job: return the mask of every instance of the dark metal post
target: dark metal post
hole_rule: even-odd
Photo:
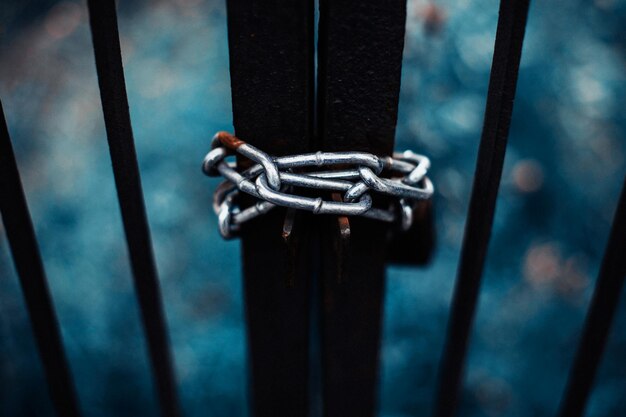
[[[141,311],[142,321],[146,337],[160,405],[163,416],[175,416],[180,415],[173,366],[159,284],[152,247],[149,227],[146,214],[131,124],[122,63],[116,12],[114,0],[88,0],[90,23],[103,111],[114,175],[134,279],[134,283]]]
[[[528,10],[530,0],[501,0],[484,122],[463,242],[460,261],[448,327],[448,333],[442,358],[434,412],[434,417],[452,417],[457,406],[468,342],[476,307],[482,274],[490,237],[507,142]]]
[[[309,309],[310,265],[308,261],[310,251],[306,238],[310,215],[302,214],[287,217],[286,240],[281,236],[286,219],[286,210],[277,209],[246,225],[242,231],[243,273],[248,342],[250,359],[252,410],[256,417],[307,416],[309,411],[308,395]],[[228,32],[234,127],[236,136],[274,156],[311,151],[313,133],[314,71],[314,8],[312,0],[299,1],[273,0],[262,2],[251,0],[228,0]]]
[[[399,95],[406,12],[406,2],[402,0],[381,1],[373,0],[355,2],[346,0],[321,0],[320,5],[320,19],[318,57],[318,128],[321,149],[329,151],[365,151],[380,155],[390,155],[393,150]],[[382,310],[388,225],[361,218],[349,218],[349,234],[345,224],[337,225],[337,218],[328,218],[322,242],[321,316],[324,416],[373,416],[375,412]],[[331,244],[338,239],[343,241],[339,246]]]
[[[8,129],[1,102],[0,105],[0,211],[25,300],[38,349],[43,365],[52,401],[59,416],[72,417],[80,415],[77,398],[68,363],[64,350],[57,318],[49,291],[42,261],[11,143]]]
[[[581,417],[584,413],[587,402],[604,349],[619,301],[626,276],[626,182],[625,180],[614,218],[608,242],[581,338],[568,381],[559,412],[559,417]]]

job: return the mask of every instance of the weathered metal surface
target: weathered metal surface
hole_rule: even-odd
[[[393,150],[400,82],[406,11],[405,0],[352,2],[346,0],[324,1],[320,1],[320,18],[318,60],[318,117],[319,147],[326,151],[363,151],[381,155],[391,155]],[[346,258],[330,244],[322,245],[321,306],[321,324],[324,416],[371,416],[375,414],[382,304],[384,289],[385,247],[389,225],[361,218],[350,218],[349,258]],[[333,242],[338,232],[337,219],[326,219],[322,242]]]
[[[273,155],[281,155],[305,152],[311,149],[313,133],[314,73],[314,8],[312,0],[299,1],[275,0],[264,2],[248,0],[229,0],[227,4],[231,83],[234,127],[237,136]],[[282,236],[285,214],[285,209],[277,209],[242,226],[243,276],[251,375],[252,412],[256,417],[304,416],[308,414],[309,296],[310,273],[307,222],[296,217],[291,233],[297,233],[299,243],[296,247],[288,246]],[[242,204],[251,204],[250,200],[242,199]]]
[[[102,105],[111,159],[133,274],[135,288],[141,312],[142,322],[146,337],[162,416],[176,416],[180,414],[176,390],[176,384],[161,295],[145,207],[131,124],[123,70],[115,5],[115,0],[88,0],[88,8]]]
[[[15,158],[3,109],[0,102],[0,209],[4,226],[26,304],[37,346],[42,362],[52,402],[59,416],[75,417],[80,415],[76,393],[63,345],[59,326],[47,283],[45,272]]]
[[[508,137],[529,4],[529,0],[501,0],[492,65],[483,127],[460,260],[456,285],[453,296],[447,337],[442,358],[434,412],[435,417],[453,417],[457,405],[470,333],[476,308],[482,274],[487,252]]]

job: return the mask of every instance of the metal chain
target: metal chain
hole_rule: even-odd
[[[214,192],[213,209],[217,215],[220,234],[226,239],[236,236],[242,224],[263,214],[278,206],[308,211],[318,214],[328,214],[346,216],[361,216],[390,223],[397,222],[402,230],[408,230],[413,223],[412,210],[416,201],[430,199],[434,191],[433,185],[426,175],[431,163],[428,158],[409,151],[394,153],[393,157],[382,157],[362,152],[318,152],[279,157],[274,157],[226,132],[218,132],[213,138],[210,152],[205,156],[202,167],[207,176],[221,176],[225,179]],[[311,197],[292,194],[295,187],[343,193],[342,201],[329,201],[319,197]],[[236,154],[251,160],[255,165],[241,172],[237,171],[235,161],[229,162],[225,158]],[[373,207],[370,192],[394,198],[388,209]],[[258,199],[257,203],[245,209],[240,208],[237,202],[241,191]],[[383,178],[379,176],[383,171],[390,178]],[[341,168],[328,171],[327,167]]]

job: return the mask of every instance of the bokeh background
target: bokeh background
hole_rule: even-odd
[[[532,2],[506,161],[460,409],[460,416],[553,416],[558,404],[592,291],[626,169],[626,82],[626,0],[537,0]],[[46,0],[3,0],[0,9],[0,91],[81,403],[86,416],[125,416],[158,415],[132,283],[106,142],[85,2]],[[209,201],[216,182],[201,175],[200,164],[215,130],[232,130],[231,120],[225,2],[209,0],[120,1],[121,41],[134,133],[184,410],[187,416],[248,416],[246,355],[238,243],[220,240]],[[432,157],[439,245],[433,261],[426,269],[389,267],[381,360],[380,415],[386,417],[425,416],[430,412],[479,140],[494,39],[498,5],[496,0],[409,0],[397,148],[411,148]],[[52,408],[4,233],[0,225],[0,416],[53,415]],[[626,303],[623,297],[588,409],[588,417],[626,416]]]

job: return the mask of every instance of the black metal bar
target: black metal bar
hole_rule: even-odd
[[[243,279],[251,373],[252,412],[257,417],[306,416],[309,412],[308,386],[309,322],[309,292],[311,271],[309,239],[310,215],[302,212],[288,221],[286,239],[281,238],[286,210],[276,209],[261,218],[246,225],[242,233]],[[268,0],[227,0],[229,49],[234,128],[238,137],[273,155],[282,155],[310,151],[313,135],[314,72],[314,1]]]
[[[365,151],[380,155],[390,155],[393,150],[399,96],[406,13],[406,0],[379,1],[321,0],[318,57],[318,127],[321,149],[332,151]],[[389,229],[387,225],[361,218],[350,218],[350,236],[347,248],[335,252],[333,243],[341,232],[336,218],[327,218],[322,241],[321,316],[324,416],[373,416],[376,408],[376,398],[387,239]]]
[[[63,346],[58,322],[48,287],[45,273],[13,150],[3,109],[0,102],[0,210],[15,265],[33,329],[37,345],[44,369],[52,401],[59,416],[80,416],[79,407],[74,385]]]
[[[617,207],[610,234],[589,310],[585,322],[580,343],[570,373],[560,408],[559,417],[581,417],[584,413],[588,398],[592,388],[598,366],[600,362],[619,301],[626,276],[626,180],[625,180]]]
[[[135,287],[137,294],[161,411],[164,416],[176,416],[180,414],[176,391],[176,385],[172,358],[167,333],[167,329],[149,230],[132,131],[122,63],[116,12],[114,0],[88,0],[88,6],[100,92],[111,159],[133,274]]]
[[[529,0],[501,0],[500,6],[492,66],[482,133],[461,254],[456,283],[454,291],[446,341],[444,347],[435,402],[434,417],[450,417],[454,415],[458,400],[467,348],[477,302],[481,279],[490,237],[507,142],[527,17],[529,4]]]

